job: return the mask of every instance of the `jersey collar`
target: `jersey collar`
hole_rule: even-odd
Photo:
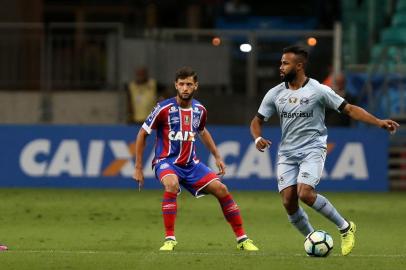
[[[308,76],[307,78],[304,83],[303,82],[302,88],[306,86],[305,85],[309,82],[310,78]],[[289,89],[288,81],[287,83],[285,80],[285,85],[286,89]]]

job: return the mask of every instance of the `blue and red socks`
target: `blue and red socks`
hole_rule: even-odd
[[[177,193],[167,192],[165,191],[163,195],[162,206],[162,212],[165,229],[165,238],[167,239],[171,239],[175,240],[174,228],[177,211]]]
[[[231,195],[232,194],[229,194],[224,197],[219,199],[219,202],[221,206],[224,216],[228,222],[231,226],[237,238],[237,241],[247,238],[244,231],[242,219],[238,205],[236,204]]]

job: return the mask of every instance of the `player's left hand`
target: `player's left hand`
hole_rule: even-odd
[[[397,130],[397,129],[400,125],[396,122],[390,119],[384,119],[386,120],[381,120],[380,126],[385,129],[389,131],[391,133],[389,134],[394,134]]]
[[[224,160],[218,159],[216,161],[217,168],[218,166],[219,172],[218,171],[217,175],[222,176],[224,176],[226,172],[226,167],[223,161]]]

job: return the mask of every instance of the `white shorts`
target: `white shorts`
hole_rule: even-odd
[[[288,187],[293,185],[297,185],[297,183],[301,183],[309,185],[314,188],[319,183],[323,170],[326,157],[326,150],[322,148],[317,148],[311,149],[305,151],[287,155],[281,154],[278,155],[277,171],[277,175],[278,187],[279,192]]]

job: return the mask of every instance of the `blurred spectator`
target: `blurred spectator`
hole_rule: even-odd
[[[357,105],[357,99],[345,90],[346,84],[346,80],[344,75],[340,73],[336,76],[335,81],[335,87],[333,82],[334,80],[334,74],[330,72],[330,74],[322,83],[330,87],[339,95],[345,99],[348,103],[352,104]],[[326,117],[325,121],[327,125],[336,126],[351,126],[352,124],[351,118],[346,115],[347,114],[340,113],[334,110],[326,109]]]
[[[319,0],[319,9],[318,13],[319,21],[319,28],[322,29],[333,29],[334,25],[335,22],[340,21],[341,21],[342,17],[341,1],[339,0],[331,0],[327,1],[323,0]]]
[[[186,27],[189,28],[194,29],[201,28],[202,14],[202,12],[201,7],[199,3],[195,1],[191,1],[189,4],[186,8]]]
[[[245,16],[250,14],[251,12],[251,7],[246,3],[242,0],[230,0],[226,2],[224,6],[224,12],[226,16]]]
[[[146,67],[140,67],[135,70],[135,79],[129,83],[128,87],[129,101],[129,121],[132,123],[142,123],[148,116],[150,112],[155,105],[157,101],[157,83],[155,79],[149,78],[148,71]]]
[[[202,11],[202,27],[205,28],[211,28],[215,27],[215,22],[218,17],[222,15],[223,10],[224,0],[200,0],[201,5],[203,10]]]
[[[156,3],[152,1],[151,1],[147,3],[145,10],[145,24],[147,29],[153,29],[157,28],[158,24],[158,7]]]

